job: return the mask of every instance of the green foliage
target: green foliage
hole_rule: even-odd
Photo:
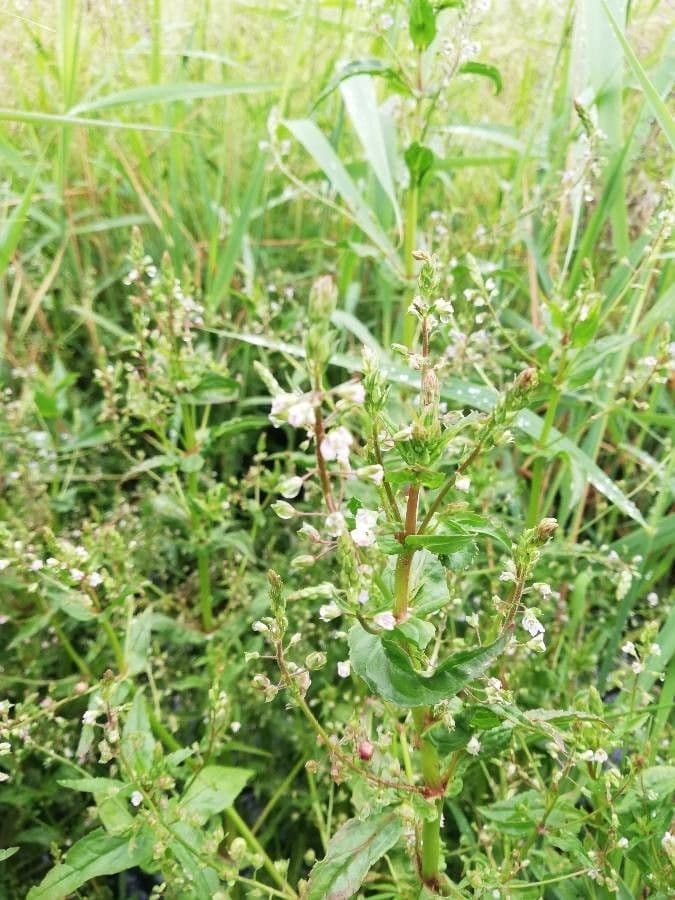
[[[190,0],[179,17],[161,0],[123,4],[30,0],[3,16],[0,128],[0,830],[0,897],[197,900],[256,897],[427,900],[436,897],[657,898],[671,897],[675,859],[672,812],[675,655],[672,394],[675,313],[672,259],[672,51],[664,3],[487,4],[477,0],[222,5]]]

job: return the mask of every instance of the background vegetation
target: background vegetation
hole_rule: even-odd
[[[308,702],[332,735],[373,742],[386,767],[405,767],[403,744],[381,704],[364,702],[364,682],[335,672],[347,655],[345,632],[318,617],[345,563],[332,553],[310,565],[295,520],[276,517],[271,507],[314,463],[301,432],[269,423],[269,383],[253,363],[262,363],[287,390],[303,389],[308,296],[315,279],[329,272],[337,287],[325,386],[334,388],[362,368],[361,349],[369,346],[384,368],[398,415],[411,408],[405,348],[414,345],[415,321],[406,311],[417,290],[413,250],[425,248],[440,259],[442,294],[454,297],[455,317],[441,344],[443,409],[486,414],[525,366],[539,376],[511,427],[514,439],[493,448],[472,471],[467,510],[498,522],[510,541],[552,515],[560,524],[531,577],[552,589],[538,603],[548,633],[546,654],[518,653],[499,673],[523,710],[558,710],[558,726],[519,736],[495,758],[478,758],[443,808],[446,867],[457,896],[665,897],[673,890],[672,761],[675,628],[670,577],[674,551],[672,405],[674,289],[670,237],[673,125],[666,101],[673,82],[668,3],[579,0],[575,3],[437,3],[432,34],[424,3],[330,2],[15,2],[0,11],[0,159],[0,379],[0,754],[0,897],[173,897],[294,896],[342,823],[374,805],[367,779],[336,772],[298,709],[260,693],[265,638],[250,625],[268,614],[268,568],[281,574],[301,654],[321,651],[328,659],[314,674]],[[489,618],[507,556],[490,539],[450,566],[447,644],[470,645]],[[411,854],[400,844],[355,890],[368,897],[422,897]],[[75,866],[86,878],[53,869],[70,847],[94,833]],[[302,509],[320,511],[322,495],[312,481],[303,490]],[[217,764],[221,775],[195,799],[197,779]],[[151,848],[128,844],[143,818]],[[163,830],[161,820],[177,812],[182,825]],[[573,773],[564,760],[592,751]]]

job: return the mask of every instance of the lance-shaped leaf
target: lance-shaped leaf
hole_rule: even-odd
[[[357,892],[371,867],[390,849],[397,843],[402,831],[401,821],[397,815],[390,811],[385,811],[363,822],[352,818],[343,825],[330,841],[324,859],[315,865],[310,876],[307,900],[347,900]]]
[[[359,623],[352,627],[349,635],[350,657],[352,668],[365,682],[372,692],[400,706],[410,708],[435,704],[453,697],[488,669],[501,654],[508,639],[506,635],[491,644],[452,655],[429,676],[417,671],[405,650],[391,638],[370,634]]]

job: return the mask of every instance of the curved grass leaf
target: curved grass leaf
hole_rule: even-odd
[[[401,214],[395,190],[393,176],[390,168],[373,79],[368,75],[359,75],[344,81],[340,86],[342,97],[350,119],[362,146],[367,160],[374,174],[391,204],[395,215],[397,226],[401,228]]]
[[[167,103],[180,101],[185,102],[201,99],[212,99],[234,95],[274,91],[278,86],[272,83],[209,83],[183,82],[183,83],[143,85],[103,96],[90,101],[78,104],[68,111],[68,115],[75,116],[117,106],[127,106],[133,104],[142,104]]]
[[[402,833],[401,819],[394,813],[385,811],[362,822],[356,819],[349,819],[330,840],[324,859],[315,865],[310,876],[307,900],[346,900],[356,893],[373,865],[396,844]]]
[[[395,249],[379,224],[372,210],[366,203],[334,149],[315,123],[308,119],[284,120],[282,123],[301,144],[319,166],[328,180],[345,203],[354,221],[382,252],[391,266],[396,272],[400,269]]]

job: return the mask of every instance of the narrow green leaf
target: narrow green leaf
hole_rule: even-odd
[[[271,83],[208,83],[184,82],[182,83],[151,84],[112,93],[72,107],[67,114],[78,116],[82,113],[88,113],[117,106],[128,106],[132,104],[142,104],[167,103],[179,101],[184,102],[201,99],[211,99],[235,95],[276,91],[278,85]]]
[[[620,27],[608,6],[606,0],[601,0],[604,10],[618,40],[622,47],[626,60],[642,90],[654,116],[664,132],[672,148],[675,149],[675,123],[667,107],[649,78],[624,35]]]

